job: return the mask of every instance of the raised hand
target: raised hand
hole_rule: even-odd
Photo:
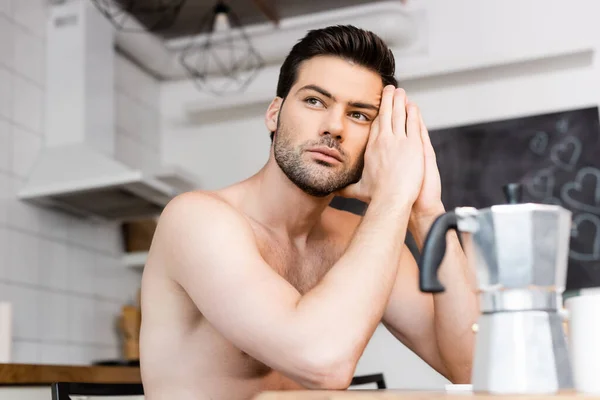
[[[439,172],[436,161],[436,156],[430,140],[429,134],[420,112],[419,113],[419,121],[421,137],[423,145],[424,159],[425,167],[422,186],[419,194],[413,206],[411,219],[430,218],[436,216],[444,212],[444,207],[441,198],[441,181]]]
[[[396,202],[412,205],[419,195],[423,181],[425,166],[425,160],[422,139],[420,114],[416,105],[408,104],[404,89],[396,89],[391,85],[384,88],[378,116],[372,124],[364,158],[365,162],[361,180],[337,193],[344,197],[352,197],[368,203],[381,200],[392,204]]]

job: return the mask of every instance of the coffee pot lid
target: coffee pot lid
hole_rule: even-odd
[[[459,214],[475,214],[491,212],[510,213],[530,212],[536,210],[547,212],[554,212],[570,214],[570,211],[560,205],[530,202],[523,202],[523,189],[521,183],[508,183],[503,186],[503,191],[506,202],[504,203],[491,205],[490,207],[484,208],[479,210],[473,207],[458,207],[457,210]]]

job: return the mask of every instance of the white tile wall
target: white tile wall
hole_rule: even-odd
[[[27,232],[23,232],[16,230],[11,230],[7,238],[8,250],[9,255],[5,279],[9,282],[19,283],[24,285],[39,286],[39,267],[41,259],[39,252],[39,236]]]
[[[14,1],[12,0],[0,0],[0,13],[7,15],[11,14],[11,1]]]
[[[68,278],[67,283],[70,290],[76,293],[83,294],[93,293],[93,281],[94,277],[93,273],[94,265],[94,254],[91,252],[85,249],[74,247],[70,249],[68,256]]]
[[[57,342],[65,342],[69,340],[70,334],[70,329],[69,324],[71,320],[69,317],[69,295],[63,292],[55,291],[43,291],[39,298],[41,301],[39,305],[40,318],[39,327],[44,334],[44,339],[48,341]]]
[[[43,146],[43,137],[39,134],[32,133],[32,132],[14,125],[12,132],[12,154],[19,155],[16,157],[11,157],[12,172],[20,178],[26,178],[32,168],[35,164],[39,156],[39,154]]]
[[[46,6],[47,0],[12,0],[11,5],[11,16],[16,23],[28,29],[33,33],[42,38],[45,36],[46,20],[47,10]]]
[[[12,85],[13,95],[12,122],[35,134],[42,135],[43,106],[44,96],[43,88],[30,80],[16,73],[13,73]]]
[[[11,71],[6,66],[0,65],[0,117],[11,119],[13,106],[12,105],[12,98],[13,100],[12,91],[13,86],[12,79],[12,75]]]
[[[70,350],[70,346],[63,344],[48,343],[40,347],[38,354],[39,362],[45,364],[66,364],[71,363]]]
[[[150,169],[157,166],[160,160],[159,102],[158,104],[159,93],[158,84],[154,79],[124,57],[118,56],[115,61],[116,78],[115,87],[115,116],[116,126],[115,155],[117,159],[135,168]]]
[[[63,242],[57,242],[50,239],[41,238],[39,242],[39,251],[44,257],[44,262],[40,263],[39,272],[40,286],[51,290],[62,291],[67,291],[69,288],[68,282],[69,278],[69,268],[68,263],[69,249],[68,245]]]
[[[14,61],[14,49],[13,42],[14,44],[13,35],[14,25],[0,10],[0,64],[7,68],[12,69]],[[0,5],[3,0],[0,0]]]
[[[0,277],[7,277],[7,271],[8,265],[9,255],[8,248],[9,250],[8,239],[8,232],[6,228],[0,223]],[[3,295],[3,291],[4,287],[2,281],[0,281],[0,297],[4,296]]]
[[[40,360],[40,352],[41,346],[39,342],[32,341],[18,340],[13,341],[12,356],[12,361],[15,363],[29,363],[33,360]],[[51,364],[53,362],[47,362]]]
[[[12,151],[11,128],[7,121],[0,120],[0,172],[5,173],[9,173],[12,167],[12,156],[11,158]]]
[[[120,229],[117,223],[94,224],[60,213],[26,204],[16,198],[17,189],[24,183],[44,144],[45,36],[46,0],[0,0],[0,300],[10,300],[14,307],[13,362],[63,364],[86,364],[95,360],[116,358],[121,354],[116,324],[122,305],[135,301],[141,277],[138,271],[126,269],[120,265],[121,247]],[[115,153],[121,161],[137,167],[153,167],[159,161],[160,141],[158,118],[158,82],[124,58],[119,56],[115,60],[115,132]]]
[[[14,71],[20,75],[29,79],[40,86],[44,86],[45,79],[44,78],[45,71],[43,62],[45,54],[44,42],[43,38],[30,31],[29,29],[16,24],[13,30],[13,53]]]
[[[11,190],[12,180],[10,176],[3,172],[0,172],[0,227],[6,226],[8,219],[8,206],[12,200],[12,195]],[[2,266],[0,266],[0,271],[2,271]]]

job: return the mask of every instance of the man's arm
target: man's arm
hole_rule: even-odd
[[[241,350],[308,387],[343,388],[348,386],[359,358],[381,319],[393,286],[401,253],[410,211],[410,205],[393,198],[384,203],[374,198],[345,253],[316,287],[303,296],[264,261],[257,247],[252,229],[244,217],[224,202],[210,195],[189,192],[173,200],[164,211],[157,227],[156,236],[174,263],[171,270],[173,277],[189,295],[200,311],[217,330]]]
[[[474,273],[470,269],[455,232],[449,232],[447,236],[447,251],[439,270],[439,277],[445,288],[445,292],[433,295],[420,292],[418,276],[419,272],[415,261],[411,254],[404,252],[403,257],[390,302],[384,317],[384,323],[392,333],[434,368],[453,382],[470,382],[475,337],[472,327],[479,314]],[[413,205],[409,226],[418,247],[422,249],[425,238],[435,218],[445,211],[441,198],[441,181],[434,150],[423,118],[420,115],[420,127],[425,159],[425,171],[420,193]]]
[[[438,372],[454,383],[470,383],[475,334],[471,328],[478,316],[478,306],[473,277],[468,268],[465,257],[455,233],[449,232],[447,240],[447,251],[439,271],[440,281],[445,285],[445,292],[433,295],[419,291],[419,273],[417,263],[408,248],[402,254],[402,258],[391,297],[383,318],[383,322],[390,332]],[[421,221],[412,232],[420,250],[428,229],[434,220]]]

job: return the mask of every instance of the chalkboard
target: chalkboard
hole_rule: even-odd
[[[505,202],[502,185],[513,182],[520,182],[523,186],[523,201],[561,205],[573,213],[567,281],[567,290],[600,286],[600,135],[598,109],[594,107],[470,125],[429,131],[436,154],[442,182],[442,200],[447,210],[459,206],[472,206],[481,208]]]

